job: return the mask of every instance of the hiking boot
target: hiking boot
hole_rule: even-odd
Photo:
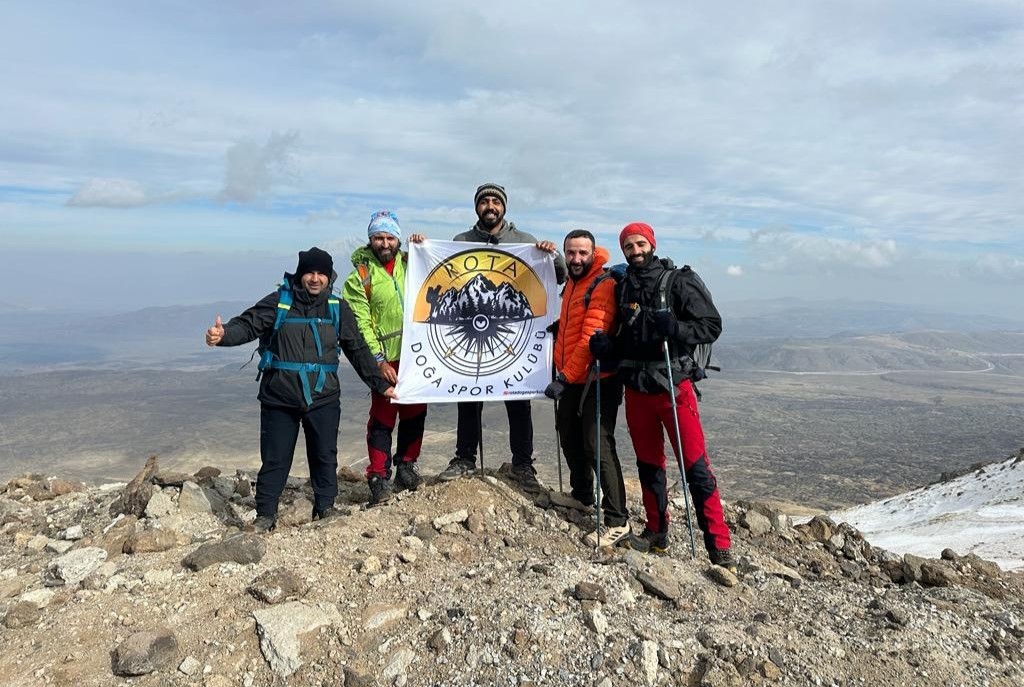
[[[666,553],[669,546],[668,532],[658,533],[646,528],[643,532],[639,535],[630,534],[622,540],[622,545],[643,553],[649,553],[662,554]]]
[[[328,520],[341,517],[342,513],[334,507],[332,506],[323,509],[317,509],[315,506],[312,513],[312,521],[323,520]]]
[[[589,513],[593,513],[593,502],[587,503],[571,495],[560,492],[552,492],[549,495],[550,500],[553,505],[560,507],[567,508]]]
[[[631,535],[631,529],[627,523],[621,526],[615,526],[603,525],[597,530],[584,536],[584,543],[588,546],[594,548],[609,546],[614,546]]]
[[[713,565],[727,569],[735,575],[737,571],[737,561],[729,549],[714,549],[708,552],[710,561]]]
[[[512,477],[526,493],[535,494],[542,492],[544,488],[537,479],[535,470],[529,465],[522,465],[520,466],[513,466],[511,473]]]
[[[389,480],[383,477],[375,475],[371,475],[368,479],[368,483],[370,491],[369,505],[373,506],[387,502],[391,498],[392,492],[392,486]]]
[[[411,461],[399,463],[396,468],[395,485],[398,490],[404,490],[415,491],[422,485],[423,479],[419,472],[417,462]]]
[[[442,481],[452,481],[458,479],[471,473],[475,470],[475,459],[467,459],[456,456],[449,464],[445,470],[439,473],[438,478]]]
[[[262,534],[263,533],[268,533],[276,528],[276,516],[257,516],[252,525],[254,532]]]

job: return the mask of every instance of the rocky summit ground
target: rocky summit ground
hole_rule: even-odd
[[[252,473],[225,475],[210,467],[191,475],[175,473],[151,459],[131,484],[92,486],[29,474],[0,487],[0,685],[317,685],[709,685],[1024,685],[1024,578],[978,558],[945,551],[940,559],[900,557],[870,545],[855,530],[820,517],[798,526],[766,504],[739,503],[726,506],[739,558],[738,575],[710,566],[703,554],[692,560],[678,497],[670,555],[656,556],[625,549],[594,551],[580,543],[592,516],[552,504],[549,494],[528,498],[499,473],[426,486],[370,510],[362,506],[369,493],[359,475],[341,474],[340,518],[311,523],[310,489],[304,480],[290,480],[277,530],[263,536],[247,531],[253,519]]]

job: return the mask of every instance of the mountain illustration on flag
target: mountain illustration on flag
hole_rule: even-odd
[[[426,299],[431,308],[427,321],[434,324],[452,324],[464,322],[482,314],[496,321],[529,319],[535,316],[524,294],[509,283],[504,281],[499,287],[482,274],[477,274],[460,289],[450,288],[442,294],[440,286],[428,289]]]

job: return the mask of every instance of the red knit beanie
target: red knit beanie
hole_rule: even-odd
[[[619,240],[621,249],[629,236],[638,235],[643,236],[650,244],[653,251],[656,247],[656,242],[653,228],[649,225],[644,223],[634,222],[625,226],[620,233]]]

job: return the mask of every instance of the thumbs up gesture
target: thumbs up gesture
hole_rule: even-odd
[[[205,337],[206,344],[209,346],[217,346],[223,338],[224,334],[224,329],[220,315],[217,315],[213,326],[207,329]]]

